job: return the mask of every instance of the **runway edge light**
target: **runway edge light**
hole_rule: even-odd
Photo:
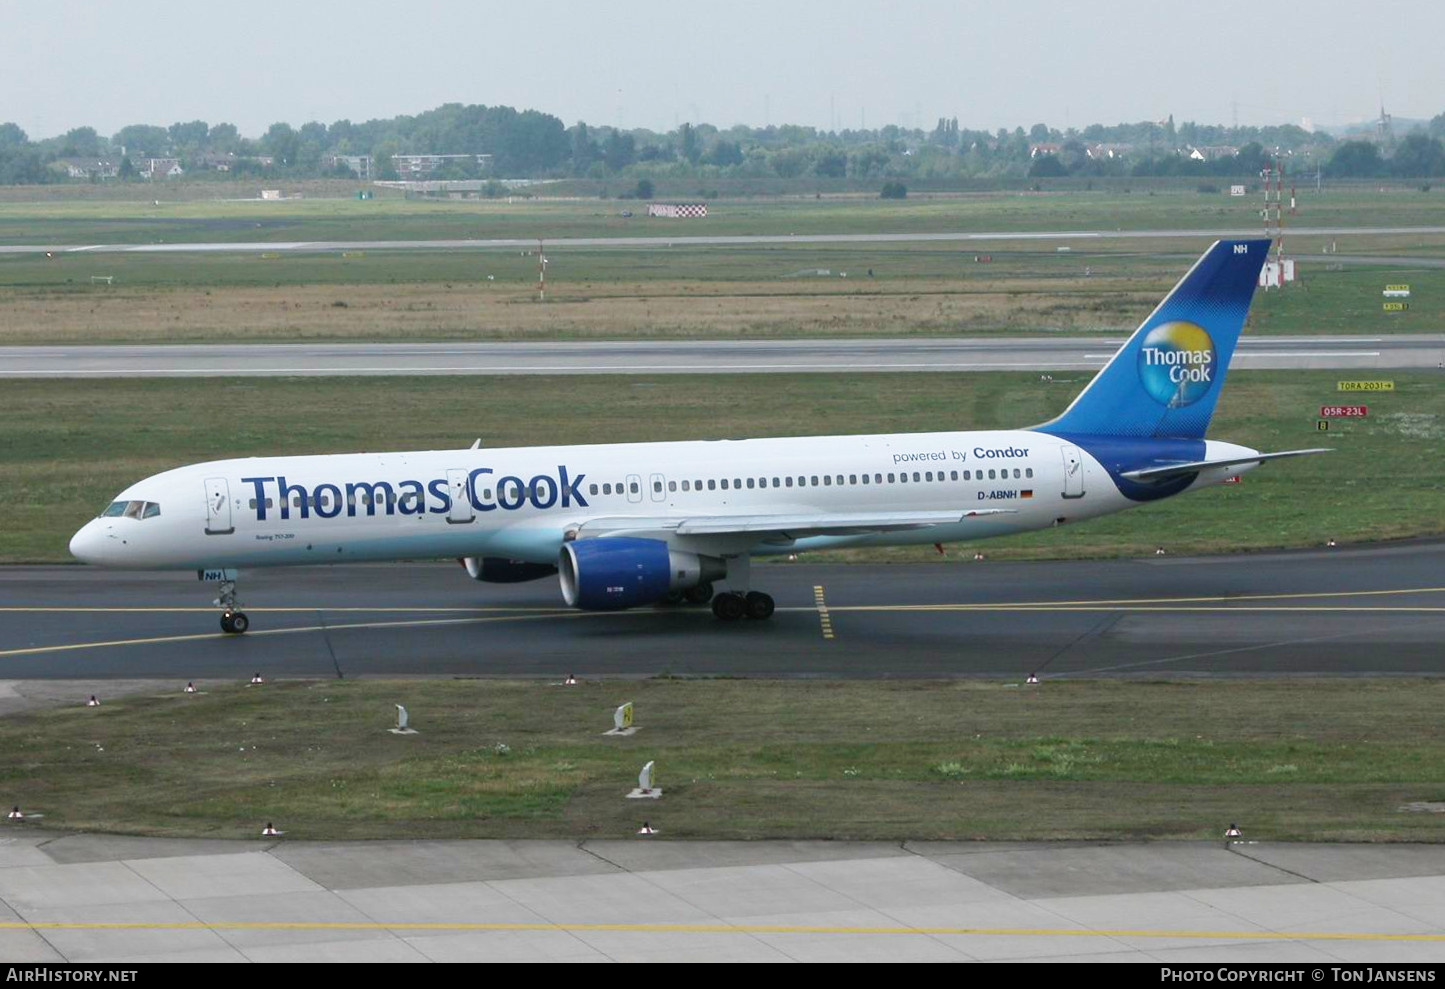
[[[262,830],[261,835],[267,837],[280,836],[285,833],[275,828],[273,822],[267,822],[265,826]]]

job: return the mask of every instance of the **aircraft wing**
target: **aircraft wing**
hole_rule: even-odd
[[[1330,448],[1314,448],[1308,449],[1256,454],[1252,456],[1217,460],[1196,461],[1124,472],[1119,476],[1138,481],[1161,480],[1211,469],[1246,465],[1277,459],[1331,452]]]
[[[805,535],[837,535],[925,528],[934,525],[957,523],[971,517],[999,514],[1015,514],[1017,510],[1001,509],[967,511],[903,512],[883,512],[858,514],[721,516],[684,519],[675,527],[678,535],[714,535],[747,532],[765,533],[778,532],[792,536]]]
[[[938,525],[958,523],[974,517],[1017,513],[1016,509],[980,509],[965,511],[942,511],[704,516],[676,518],[615,517],[592,520],[580,526],[579,535],[598,536],[645,531],[659,531],[684,536],[717,536],[751,534],[762,536],[774,534],[790,538],[821,535],[849,535],[923,528]]]

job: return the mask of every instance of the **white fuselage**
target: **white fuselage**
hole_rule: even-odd
[[[1065,439],[1032,430],[987,431],[596,445],[259,458],[213,461],[161,473],[127,488],[115,502],[143,503],[151,508],[95,519],[76,534],[70,550],[86,562],[129,568],[230,568],[444,557],[492,556],[555,565],[563,543],[581,527],[627,529],[630,520],[763,515],[824,515],[871,512],[1006,510],[953,523],[898,531],[783,539],[732,535],[728,553],[743,556],[845,546],[920,544],[974,540],[1070,523],[1132,507],[1098,460]],[[1245,467],[1202,471],[1190,488],[1215,484],[1249,469]],[[1230,444],[1206,441],[1209,458],[1253,452]],[[671,546],[688,550],[688,536],[673,536]],[[715,537],[700,551],[718,551]]]

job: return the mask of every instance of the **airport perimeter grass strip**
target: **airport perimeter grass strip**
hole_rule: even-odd
[[[0,399],[0,563],[67,562],[69,537],[122,489],[149,475],[188,463],[231,457],[464,448],[480,434],[484,448],[575,443],[1011,428],[1041,423],[1059,414],[1090,376],[1059,373],[1052,382],[1027,373],[881,374],[584,376],[509,378],[393,377],[378,378],[37,381],[6,381]],[[1445,532],[1445,459],[1430,455],[1445,439],[1445,378],[1434,372],[1233,371],[1209,435],[1265,451],[1330,446],[1335,453],[1264,465],[1236,484],[1185,495],[1086,523],[949,549],[942,558],[930,547],[841,551],[809,560],[950,563],[970,560],[976,544],[993,559],[1150,556],[1162,545],[1173,555],[1245,551],[1426,536]],[[1316,429],[1319,406],[1340,403],[1339,379],[1389,378],[1396,390],[1368,395],[1369,419],[1333,422],[1327,434]]]
[[[533,342],[555,340],[809,339],[1126,333],[1140,322],[1208,244],[1198,238],[1154,244],[1094,243],[1060,254],[1036,243],[998,244],[981,256],[969,245],[914,244],[667,248],[649,252],[599,249],[549,249],[547,302],[537,301],[535,256],[525,252],[334,252],[239,256],[219,254],[0,256],[0,345],[342,342]],[[1250,332],[1265,335],[1371,336],[1445,331],[1445,271],[1405,259],[1386,267],[1333,260],[1297,238],[1299,281],[1282,291],[1259,292],[1252,307]],[[1358,236],[1349,243],[1353,253],[1398,256],[1445,250],[1445,234],[1413,238]],[[1382,310],[1383,285],[1410,284],[1409,306],[1400,312]]]
[[[203,682],[201,694],[144,694],[0,718],[0,799],[44,818],[9,825],[16,830],[88,830],[162,836],[253,838],[271,821],[292,840],[378,838],[587,838],[631,836],[646,819],[667,838],[920,840],[1217,839],[1235,822],[1250,840],[1427,841],[1439,838],[1439,807],[1445,807],[1445,740],[1436,729],[1445,683],[1434,679],[1184,682],[1048,681],[1040,685],[964,682],[663,680],[585,681],[579,686],[496,680],[282,681],[259,687]],[[614,707],[633,700],[641,732],[626,738],[604,737]],[[643,763],[656,760],[657,802],[625,799]],[[420,735],[392,736],[396,703],[405,704]]]

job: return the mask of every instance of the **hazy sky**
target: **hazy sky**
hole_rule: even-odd
[[[1324,126],[1372,117],[1381,101],[1397,116],[1429,117],[1445,111],[1445,3],[1321,0],[1304,3],[1107,0],[1073,3],[1036,0],[859,2],[807,0],[669,0],[497,2],[466,0],[167,2],[152,0],[0,0],[0,121],[13,120],[36,138],[88,124],[107,136],[129,123],[230,122],[255,137],[274,121],[357,120],[419,112],[445,102],[503,104],[549,111],[565,120],[666,130],[687,119],[727,125],[793,122],[821,126],[933,125],[939,116],[957,116],[964,127],[1064,126],[1164,118],[1231,123],[1254,124],[1311,120]]]

